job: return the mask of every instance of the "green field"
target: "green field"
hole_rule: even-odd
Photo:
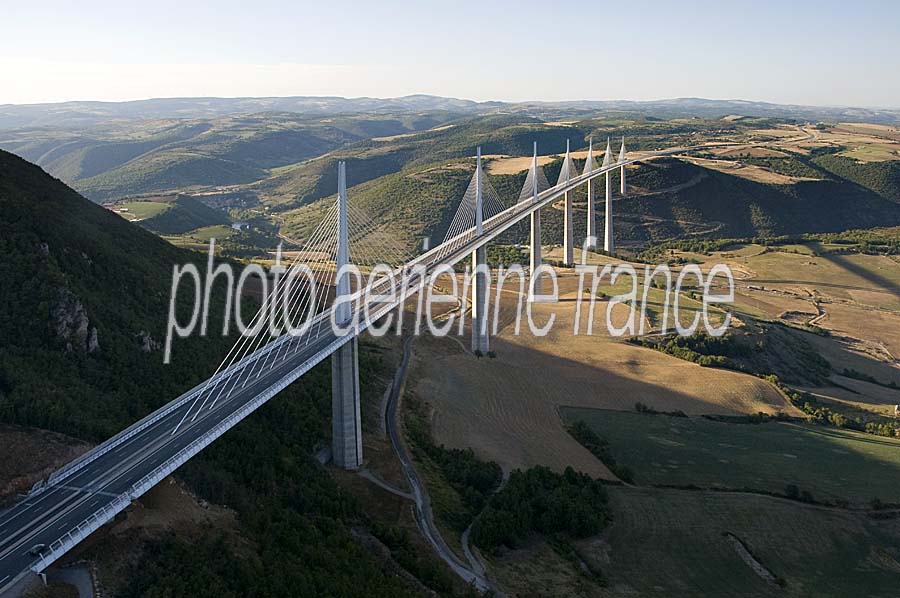
[[[787,484],[793,484],[820,500],[847,500],[861,505],[875,498],[890,503],[900,502],[900,441],[839,429],[803,424],[776,422],[752,425],[715,422],[701,418],[686,418],[592,409],[561,407],[560,412],[567,425],[582,419],[602,437],[609,440],[615,460],[633,470],[637,484],[692,485],[707,488],[753,489],[767,492],[784,493]]]
[[[229,238],[237,232],[232,227],[225,225],[213,225],[196,229],[183,236],[206,243],[207,243],[213,238],[220,240]]]
[[[136,201],[118,204],[116,207],[121,210],[129,210],[125,212],[119,214],[130,221],[142,220],[156,216],[169,209],[170,204],[165,202],[141,201]]]
[[[609,491],[614,520],[600,541],[591,539],[579,542],[579,553],[603,571],[611,595],[685,597],[815,596],[832,598],[897,596],[900,567],[900,520],[873,520],[862,513],[811,506],[765,496],[666,489],[611,487]],[[726,531],[736,535],[763,566],[786,583],[782,590],[760,578],[740,557],[725,535]]]

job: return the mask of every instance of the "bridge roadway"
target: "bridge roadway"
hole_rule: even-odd
[[[288,341],[298,346],[259,377],[250,379],[244,388],[241,375],[225,376],[219,387],[225,389],[212,409],[208,406],[192,421],[190,416],[172,433],[194,403],[191,399],[201,387],[197,387],[145,418],[147,426],[123,440],[117,435],[80,459],[83,463],[55,481],[48,484],[0,515],[0,596],[31,572],[40,572],[149,489],[285,387],[332,353],[351,337],[364,331],[368,323],[360,322],[347,337],[337,337],[327,322],[308,337],[282,338],[269,344],[269,350],[276,343]],[[631,163],[687,151],[694,148],[673,148],[636,158],[572,178],[570,182],[541,192],[536,200],[522,201],[484,221],[484,233],[476,238],[472,228],[410,262],[425,266],[425,272],[430,273],[440,264],[451,265],[463,259],[534,211],[545,207],[555,199],[606,172]],[[381,304],[372,310],[372,321],[394,309],[419,289],[414,283],[400,289],[396,301]],[[373,287],[356,291],[355,298],[384,292],[378,283]],[[48,546],[41,555],[32,554],[32,548],[41,544]]]
[[[40,564],[40,559],[30,553],[31,548],[39,543],[50,546],[102,508],[130,491],[137,480],[141,480],[196,439],[226,421],[250,401],[277,383],[298,367],[306,364],[334,339],[329,326],[328,333],[315,340],[255,379],[252,375],[245,388],[240,388],[241,378],[233,376],[222,386],[225,390],[213,409],[204,409],[192,423],[189,417],[173,436],[172,432],[193,402],[188,401],[112,450],[99,457],[61,482],[21,502],[0,515],[0,590],[21,572]],[[237,387],[226,399],[227,389]]]

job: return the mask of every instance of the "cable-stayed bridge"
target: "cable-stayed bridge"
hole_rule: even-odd
[[[615,159],[608,141],[602,167],[597,165],[590,145],[583,171],[578,175],[568,148],[557,183],[551,186],[538,164],[536,143],[532,165],[518,202],[505,207],[483,172],[479,148],[473,177],[442,243],[414,257],[348,204],[345,165],[339,164],[337,200],[300,250],[250,324],[250,333],[240,337],[212,377],[40,481],[24,500],[0,515],[0,595],[31,573],[39,573],[228,430],[323,360],[331,356],[333,389],[332,454],[335,465],[354,470],[362,465],[357,339],[372,323],[402,306],[405,300],[422,289],[423,278],[471,257],[475,274],[472,286],[472,349],[485,352],[489,349],[487,314],[489,287],[485,245],[528,216],[531,228],[530,263],[532,273],[541,265],[541,210],[560,197],[564,198],[564,254],[566,263],[573,263],[575,235],[572,217],[572,193],[582,186],[588,186],[588,220],[584,238],[589,248],[597,245],[594,193],[596,178],[606,176],[606,224],[603,248],[613,251],[610,173],[620,168],[622,196],[626,193],[625,168],[630,163],[688,151],[692,148],[677,148],[627,158],[624,141]],[[381,267],[385,276],[353,286],[350,275],[341,268],[352,263]],[[278,319],[304,322],[295,329],[273,335],[270,324]],[[390,300],[384,300],[391,280],[401,282]],[[401,276],[414,269],[420,276]]]

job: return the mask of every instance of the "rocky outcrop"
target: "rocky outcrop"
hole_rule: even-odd
[[[98,332],[96,327],[92,327],[87,343],[87,353],[93,353],[98,352],[100,348],[98,337]]]
[[[148,331],[141,330],[136,336],[142,352],[147,353],[158,350],[161,346],[160,342],[155,340]]]
[[[60,289],[57,300],[50,308],[50,326],[56,336],[66,341],[66,352],[75,351],[89,353],[95,353],[100,350],[100,346],[96,327],[91,327],[89,318],[83,305],[73,293],[67,289]]]

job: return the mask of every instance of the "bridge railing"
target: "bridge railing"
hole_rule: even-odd
[[[110,521],[119,513],[169,475],[250,414],[355,336],[355,333],[344,337],[338,337],[334,341],[269,387],[213,427],[208,430],[137,481],[129,488],[67,532],[62,538],[50,544],[30,569],[39,574],[98,528]]]
[[[44,483],[39,482],[34,486],[29,494],[33,496],[47,488],[56,485],[154,424],[201,394],[209,387],[213,387],[223,380],[231,377],[275,349],[287,339],[280,337],[273,342],[268,344],[190,390],[186,393],[146,416],[107,440],[52,473]]]
[[[40,557],[30,568],[36,573],[40,573],[98,528],[105,524],[130,505],[131,501],[127,495],[120,495],[70,530],[60,539],[50,544]]]

